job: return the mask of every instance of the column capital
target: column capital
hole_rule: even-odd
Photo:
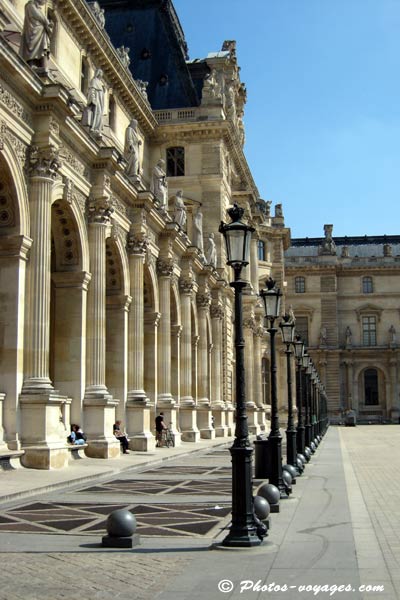
[[[61,163],[60,151],[57,147],[52,145],[43,147],[32,145],[29,151],[29,165],[28,170],[31,177],[40,177],[55,180],[57,176]]]
[[[185,277],[187,278],[180,278],[179,281],[179,285],[180,291],[182,294],[191,296],[192,295],[195,290],[196,292],[197,285],[195,281],[191,278],[189,277]]]
[[[102,224],[106,225],[110,223],[112,215],[114,211],[112,200],[107,196],[96,198],[92,196],[89,200],[88,215],[88,220],[90,224]]]
[[[158,275],[166,277],[171,277],[174,269],[174,264],[172,260],[173,259],[167,259],[167,260],[159,258],[157,260],[157,271]]]
[[[220,304],[211,304],[210,310],[211,318],[213,319],[217,319],[222,320],[225,314],[225,312],[222,305]]]
[[[204,292],[202,293],[198,293],[196,297],[197,306],[201,309],[207,309],[210,307],[211,303],[211,294],[208,292]]]
[[[147,238],[142,235],[138,235],[134,233],[128,233],[127,237],[127,241],[126,248],[129,255],[142,255],[143,259],[147,251],[149,243]]]
[[[256,332],[256,326],[255,319],[252,317],[248,317],[250,318],[245,318],[243,321],[243,327],[246,328],[251,329],[255,334]]]

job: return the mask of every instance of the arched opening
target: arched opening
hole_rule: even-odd
[[[82,400],[84,392],[84,329],[86,306],[86,293],[88,281],[87,273],[82,270],[82,258],[83,252],[77,223],[71,207],[65,200],[60,199],[53,203],[51,214],[51,276],[49,376],[55,389],[64,395],[71,399],[71,422],[82,423]],[[68,424],[69,416],[64,414],[64,423]]]
[[[18,397],[21,390],[23,364],[22,360],[24,308],[26,255],[29,245],[22,234],[22,218],[14,178],[6,161],[0,152],[0,375],[0,448],[5,442],[10,449],[19,449],[19,438]]]
[[[114,237],[109,237],[106,242],[106,386],[113,398],[120,401],[116,409],[117,418],[125,422],[125,401],[127,393],[127,326],[129,302],[125,291],[123,265],[120,250]]]
[[[380,369],[372,366],[368,366],[359,373],[359,406],[359,417],[361,421],[379,422],[387,418],[387,392],[386,387],[387,381],[384,372]]]
[[[377,369],[368,368],[364,372],[364,390],[365,406],[374,406],[379,405],[379,392],[378,377],[378,373]]]
[[[144,266],[144,285],[143,289],[144,297],[144,389],[153,406],[151,414],[151,426],[153,426],[157,408],[157,389],[156,385],[157,379],[157,329],[160,316],[155,303],[156,294],[152,274],[149,267],[146,263]]]

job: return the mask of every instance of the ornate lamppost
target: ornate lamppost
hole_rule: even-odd
[[[310,405],[310,396],[311,392],[310,387],[310,380],[312,365],[311,359],[307,353],[305,353],[302,360],[305,377],[304,378],[304,392],[305,420],[305,448],[308,448],[310,452],[311,435],[310,412],[311,414]]]
[[[261,290],[260,295],[264,303],[265,317],[270,322],[270,326],[267,330],[270,335],[270,373],[271,395],[271,430],[268,439],[268,450],[270,457],[270,472],[269,481],[279,489],[281,498],[288,498],[282,475],[282,437],[280,433],[279,424],[277,386],[277,371],[276,360],[275,337],[277,330],[274,326],[274,322],[279,315],[280,309],[280,303],[282,295],[280,289],[275,287],[275,281],[270,278],[266,282],[267,288]]]
[[[297,464],[296,460],[297,456],[297,445],[296,440],[297,434],[294,422],[293,410],[292,387],[292,381],[291,358],[292,354],[291,347],[293,346],[295,338],[295,321],[288,315],[284,315],[283,320],[280,324],[280,327],[283,341],[286,346],[285,355],[286,353],[287,383],[287,395],[288,417],[286,433],[286,445],[287,463],[293,466],[297,471]]]
[[[296,389],[296,399],[298,419],[297,428],[297,453],[304,455],[305,441],[305,430],[303,416],[304,401],[303,400],[303,375],[302,360],[304,355],[305,347],[303,342],[299,336],[296,336],[294,344],[295,354],[297,366]]]
[[[246,547],[259,545],[261,540],[257,533],[257,525],[255,520],[252,493],[252,455],[253,449],[249,441],[246,409],[245,388],[244,351],[243,326],[242,292],[247,283],[240,278],[242,268],[248,265],[249,259],[251,235],[254,228],[240,221],[245,211],[235,204],[227,211],[232,221],[229,225],[221,222],[219,230],[223,235],[226,243],[227,263],[234,269],[234,281],[229,284],[235,290],[235,341],[236,363],[236,416],[235,439],[230,449],[232,460],[232,519],[229,533],[221,544],[232,547]]]

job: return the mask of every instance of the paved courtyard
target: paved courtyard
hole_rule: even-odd
[[[400,599],[400,484],[396,478],[400,462],[400,426],[365,426],[353,428],[330,428],[303,476],[298,479],[290,499],[281,501],[280,513],[271,515],[271,530],[263,545],[256,548],[235,550],[214,548],[224,536],[230,513],[230,458],[228,446],[204,442],[199,452],[189,452],[188,447],[158,452],[146,457],[129,456],[130,463],[121,461],[118,467],[84,461],[68,474],[19,471],[1,473],[3,498],[0,504],[0,600],[56,600],[77,596],[90,599],[117,600],[189,600],[235,598],[290,598],[341,597],[359,599]],[[136,514],[142,544],[131,550],[104,549],[99,545],[108,513],[123,505]],[[44,494],[27,488],[29,478],[37,489],[39,478]],[[344,592],[332,586],[346,586]]]

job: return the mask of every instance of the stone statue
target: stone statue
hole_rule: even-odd
[[[275,207],[275,217],[283,218],[283,213],[282,204],[276,204]]]
[[[210,265],[215,269],[217,265],[217,256],[216,245],[214,239],[214,234],[210,233],[208,237],[208,242],[205,255],[206,257],[206,263]]]
[[[155,167],[154,166],[150,186],[150,190],[158,201],[160,202],[161,206],[165,209],[167,205],[168,191],[168,184],[166,180],[166,174],[164,170],[165,165],[165,161],[163,159],[159,159]]]
[[[125,68],[129,68],[130,63],[131,61],[129,56],[130,48],[128,47],[122,46],[116,49],[117,53],[119,56],[121,61]]]
[[[227,115],[233,120],[235,119],[236,115],[236,106],[235,93],[234,86],[232,83],[228,88],[228,89],[225,95],[225,103]]]
[[[336,245],[332,238],[333,224],[324,224],[324,230],[325,238],[322,243],[320,250],[320,254],[332,254],[332,255],[336,254]]]
[[[93,13],[98,24],[101,29],[104,29],[105,25],[105,10],[100,7],[99,3],[96,1],[92,3],[88,3]]]
[[[352,334],[351,330],[349,326],[348,325],[345,331],[345,340],[346,347],[348,347],[352,345]]]
[[[199,207],[193,216],[193,226],[192,241],[193,245],[200,249],[201,253],[204,254],[203,235],[203,215]]]
[[[326,346],[327,344],[327,328],[324,326],[322,326],[320,330],[320,346]]]
[[[141,173],[140,164],[139,148],[142,143],[139,137],[137,129],[138,123],[136,119],[132,119],[126,130],[125,137],[125,151],[127,162],[125,172],[128,177],[133,178],[137,177]]]
[[[21,38],[20,51],[21,56],[31,67],[47,70],[47,65],[50,53],[50,39],[53,29],[53,25],[51,21],[46,18],[44,11],[40,8],[45,5],[45,0],[29,0],[25,6],[25,16]]]
[[[174,222],[179,225],[181,229],[185,228],[187,221],[186,209],[183,198],[183,191],[179,189],[176,193],[175,199],[174,218]]]
[[[204,79],[202,94],[202,98],[206,100],[217,100],[222,101],[221,89],[217,79],[217,73],[216,69],[212,69],[211,73]]]
[[[389,329],[389,343],[390,347],[392,347],[396,346],[397,342],[396,337],[396,331],[393,325],[391,325],[391,327]]]
[[[135,80],[138,85],[141,93],[143,97],[147,100],[148,100],[147,88],[149,83],[148,81],[139,80]]]
[[[101,135],[103,127],[104,99],[105,101],[105,87],[102,80],[103,72],[101,69],[96,69],[95,74],[91,81],[90,81],[87,98],[87,105],[84,110],[82,120],[82,124],[89,127],[90,131],[99,135]]]

